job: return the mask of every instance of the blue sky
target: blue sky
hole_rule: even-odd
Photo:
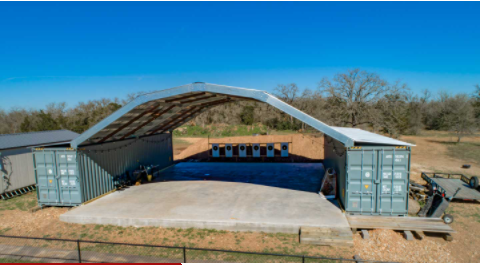
[[[472,93],[480,78],[480,2],[215,2],[30,2],[0,2],[0,108],[7,109],[14,107],[40,108],[51,102],[66,101],[71,108],[78,102],[93,99],[123,97],[132,92],[159,90],[197,81],[260,89],[270,91],[278,84],[295,82],[302,88],[315,88],[321,79],[352,68],[360,68],[378,73],[391,82],[399,80],[407,83],[415,93],[428,88],[434,93],[440,90],[456,93]]]

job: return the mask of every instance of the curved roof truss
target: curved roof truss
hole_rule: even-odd
[[[84,145],[98,144],[132,138],[165,133],[178,127],[205,111],[218,105],[241,100],[252,100],[267,103],[341,142],[346,146],[354,146],[354,139],[343,133],[291,106],[266,92],[258,90],[203,83],[199,82],[141,95],[86,131],[70,143],[73,148]]]

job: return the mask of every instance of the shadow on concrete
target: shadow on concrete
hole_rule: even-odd
[[[324,175],[324,166],[320,163],[268,163],[228,162],[226,161],[222,163],[202,162],[181,162],[167,169],[157,173],[151,183],[171,181],[217,181],[246,183],[300,191],[313,192],[317,193],[320,189],[322,179]]]

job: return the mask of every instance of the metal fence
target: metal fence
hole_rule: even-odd
[[[52,238],[42,238],[0,235],[0,263],[11,262],[59,262],[80,263],[84,262],[107,263],[201,263],[269,263],[273,262],[280,263],[303,263],[346,262],[376,262],[356,259],[352,259],[306,256],[300,255],[291,255],[271,253],[244,252],[240,251],[187,247],[124,243]]]

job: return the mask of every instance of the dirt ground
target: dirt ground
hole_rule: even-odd
[[[177,156],[178,158],[180,154],[184,152],[184,150],[185,150],[190,147],[196,146],[195,143],[202,139],[203,138],[176,138],[173,140],[174,152],[174,159],[175,161]]]
[[[373,260],[403,262],[480,262],[480,204],[474,203],[452,202],[447,212],[453,215],[455,220],[451,226],[457,233],[453,234],[454,241],[449,242],[434,234],[429,234],[422,240],[406,241],[399,232],[388,230],[377,230],[371,231],[369,240],[363,240],[359,234],[354,235],[354,247],[326,247],[298,244],[298,235],[249,232],[233,232],[199,229],[174,229],[155,227],[143,228],[69,224],[58,221],[60,214],[66,212],[69,208],[47,208],[34,213],[27,211],[35,204],[36,198],[34,193],[17,198],[0,202],[0,234],[78,239],[181,246],[226,249],[245,251],[265,252],[351,258],[356,254],[367,260]],[[464,145],[453,145],[454,138],[446,133],[431,133],[418,136],[405,136],[400,139],[417,144],[412,150],[412,163],[411,178],[422,184],[420,176],[421,171],[433,171],[458,172],[470,175],[479,175],[480,168],[479,159],[479,137],[468,137],[463,139]],[[322,137],[297,134],[265,137],[265,141],[280,142],[290,138],[293,143],[292,152],[317,159],[322,159]],[[207,138],[181,138],[174,140],[175,158],[182,159],[206,150]],[[237,138],[231,137],[215,140],[227,142],[252,141],[252,137]],[[461,169],[462,164],[471,164],[471,169]],[[258,143],[263,138],[255,138]]]
[[[425,132],[419,136],[403,136],[399,139],[417,145],[412,148],[411,171],[410,179],[420,184],[425,184],[421,177],[421,172],[436,172],[459,173],[471,176],[480,174],[479,146],[480,140],[479,136],[466,137],[461,140],[464,145],[460,146],[458,152],[471,152],[471,156],[466,157],[464,160],[462,156],[456,156],[456,152],[452,152],[456,140],[454,136],[449,133],[443,132]],[[282,142],[290,142],[290,154],[301,156],[312,159],[319,160],[324,158],[323,137],[318,135],[292,134],[290,135],[244,136],[220,138],[178,138],[174,140],[174,160],[180,160],[188,158],[199,158],[197,155],[207,151],[209,147],[209,143],[259,143]],[[467,169],[461,167],[465,164],[469,164],[471,167]],[[176,145],[175,141],[182,142]],[[466,146],[466,144],[472,144],[472,146]]]
[[[412,149],[411,170],[411,179],[421,184],[426,183],[421,178],[421,172],[436,172],[459,173],[471,176],[475,175],[480,176],[480,165],[479,152],[480,140],[479,136],[468,137],[462,138],[462,143],[456,151],[452,149],[457,147],[455,145],[456,138],[448,133],[440,132],[436,134],[426,132],[420,136],[402,136],[400,140],[416,144]],[[472,168],[466,169],[461,167],[465,164],[469,164]],[[463,158],[463,154],[477,152],[469,156]],[[473,146],[465,146],[470,143]],[[457,152],[461,153],[458,157]]]
[[[36,199],[35,194],[31,193],[0,204],[10,203],[8,207],[0,208],[0,233],[7,235],[20,235],[34,237],[40,237],[61,238],[130,243],[211,248],[244,251],[295,254],[315,256],[340,257],[352,259],[352,249],[348,248],[316,247],[318,246],[298,244],[298,235],[279,233],[275,234],[254,232],[234,232],[203,229],[182,229],[151,227],[122,227],[107,225],[88,225],[70,224],[59,221],[59,216],[68,211],[69,208],[51,207],[32,213],[28,211],[26,206]]]
[[[174,160],[180,160],[188,158],[199,159],[206,159],[205,152],[209,150],[209,144],[214,143],[222,144],[231,143],[237,144],[244,143],[258,143],[262,144],[269,143],[274,143],[289,142],[289,153],[295,156],[306,158],[306,159],[317,160],[323,159],[324,155],[323,142],[324,144],[323,138],[318,135],[293,134],[289,135],[270,135],[248,136],[241,136],[221,138],[178,138],[174,140],[179,141],[179,140],[192,143],[193,144],[186,148],[182,145],[176,146],[174,141],[174,149],[178,150],[182,149],[181,153],[174,151]]]
[[[480,213],[479,204],[452,202],[447,212],[454,215],[456,221],[451,225],[457,232],[454,236],[454,242],[447,242],[437,235],[432,234],[423,240],[406,241],[400,233],[389,230],[376,230],[371,233],[371,240],[362,240],[361,235],[354,235],[355,245],[352,253],[359,254],[366,259],[408,262],[480,262]],[[421,177],[421,172],[436,172],[461,173],[470,176],[474,175],[480,176],[479,146],[480,142],[479,136],[464,137],[461,145],[455,144],[456,138],[451,132],[424,132],[418,136],[402,136],[400,140],[416,144],[412,149],[411,180],[421,184],[425,184]],[[289,141],[293,143],[291,153],[300,154],[316,159],[323,159],[323,138],[316,135],[295,134],[290,135],[256,136],[234,137],[215,139],[209,139],[210,143],[245,143],[260,142],[258,143]],[[182,152],[176,159],[183,159],[207,150],[207,138],[181,138],[194,143]],[[471,166],[468,170],[461,167],[467,163]],[[408,257],[405,253],[412,253]]]

